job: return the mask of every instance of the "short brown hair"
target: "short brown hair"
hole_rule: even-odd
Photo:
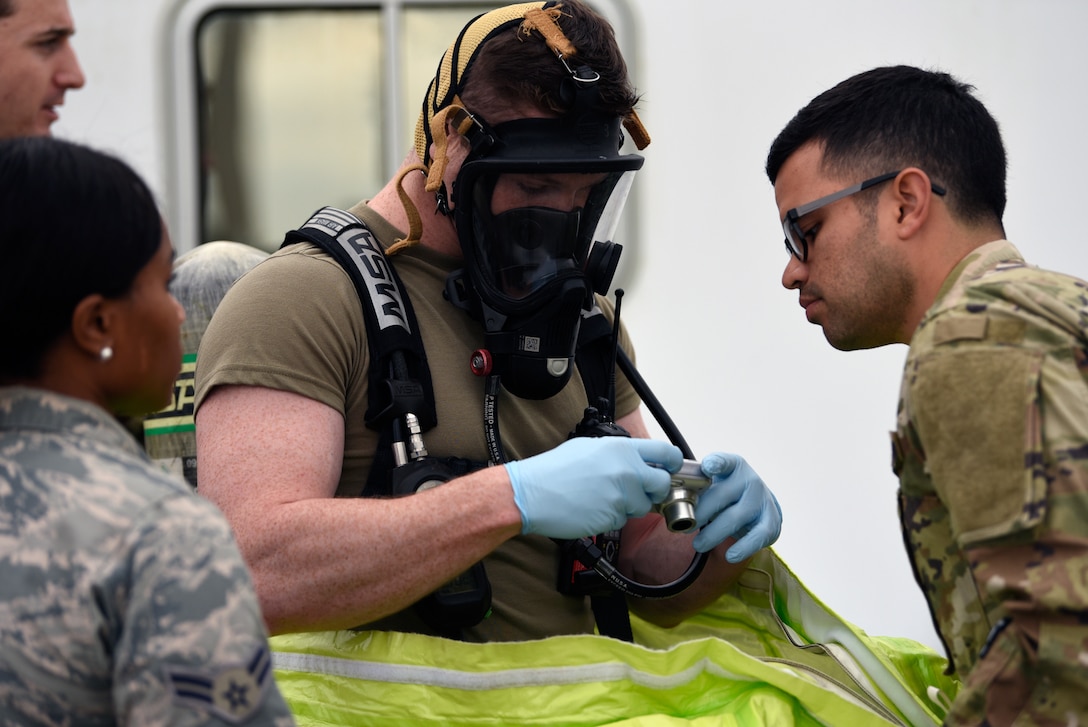
[[[489,39],[480,51],[466,74],[462,99],[469,110],[480,113],[486,120],[488,109],[514,99],[561,115],[570,109],[570,101],[562,99],[560,89],[570,75],[539,36],[528,35],[516,27]],[[572,68],[585,65],[600,75],[600,112],[625,118],[639,101],[628,75],[627,68],[610,23],[580,0],[564,0],[557,4],[557,23],[577,53],[566,61]]]

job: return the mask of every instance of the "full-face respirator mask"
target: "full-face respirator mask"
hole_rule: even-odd
[[[593,308],[593,293],[607,293],[619,261],[620,245],[610,242],[636,171],[643,165],[642,156],[619,154],[622,137],[619,118],[574,113],[560,118],[527,118],[496,125],[492,130],[478,120],[476,133],[487,135],[462,166],[453,187],[453,214],[465,259],[465,268],[451,275],[447,288],[449,299],[481,319],[485,332],[484,346],[471,363],[477,374],[497,374],[510,394],[527,399],[545,399],[558,393],[570,380],[582,313]]]
[[[618,112],[602,102],[601,80],[563,32],[563,3],[549,0],[506,6],[481,15],[468,23],[443,57],[424,100],[414,139],[428,191],[435,193],[438,211],[452,217],[464,256],[464,267],[447,280],[447,298],[482,321],[486,340],[471,362],[474,373],[500,380],[508,392],[524,399],[546,399],[560,392],[571,377],[582,312],[592,310],[593,293],[606,293],[619,261],[620,247],[610,241],[635,173],[643,163],[642,156],[620,154],[624,127],[639,150],[649,144],[649,137],[633,109]],[[492,125],[466,107],[460,96],[479,52],[491,38],[513,31],[528,46],[543,42],[552,58],[532,53],[533,63],[556,63],[556,105],[566,110],[546,118],[524,118]],[[468,142],[468,152],[449,191],[444,182],[448,145]],[[406,203],[410,234],[388,251],[417,242],[422,228],[418,211]]]

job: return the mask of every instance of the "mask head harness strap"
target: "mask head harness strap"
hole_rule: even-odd
[[[404,169],[397,181],[398,194],[409,220],[409,235],[397,241],[385,252],[391,254],[418,243],[422,233],[422,222],[419,212],[403,188],[403,180],[409,173],[420,172],[426,176],[425,189],[435,194],[438,213],[449,214],[448,196],[442,179],[448,162],[447,153],[448,141],[447,124],[455,133],[470,142],[470,158],[479,156],[495,144],[495,138],[486,126],[465,109],[459,95],[464,89],[465,77],[482,46],[496,35],[516,27],[522,36],[531,37],[533,31],[538,32],[570,74],[573,89],[595,85],[598,75],[586,66],[572,69],[567,60],[576,57],[577,51],[559,27],[558,20],[563,15],[561,2],[527,2],[502,7],[476,17],[467,24],[442,57],[436,75],[429,85],[416,126],[414,148],[421,163]],[[623,120],[623,125],[638,149],[642,151],[650,142],[650,137],[633,108]],[[432,143],[436,154],[430,156]]]
[[[567,60],[576,56],[577,51],[558,25],[557,18],[562,15],[561,4],[546,3],[543,7],[527,11],[519,32],[528,37],[534,29],[543,37],[548,47],[553,51],[572,79],[574,89],[594,88],[601,76],[587,66],[578,66],[572,69]],[[633,108],[623,119],[623,125],[640,151],[650,144],[650,136]],[[565,102],[571,100],[564,97]]]

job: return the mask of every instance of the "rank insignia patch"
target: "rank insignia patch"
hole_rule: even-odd
[[[213,713],[234,724],[244,723],[255,713],[262,702],[271,679],[271,655],[266,646],[260,646],[249,663],[224,666],[206,672],[166,667],[168,683],[173,693],[174,702]]]

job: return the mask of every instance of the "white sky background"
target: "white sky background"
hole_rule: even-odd
[[[1008,234],[1031,262],[1088,277],[1084,180],[1088,170],[1088,139],[1085,132],[1088,4],[1079,0],[923,0],[905,4],[853,0],[754,2],[691,0],[630,0],[641,29],[635,81],[644,98],[640,113],[654,139],[637,182],[639,208],[627,207],[642,227],[644,242],[626,287],[622,314],[636,340],[640,368],[699,456],[718,449],[742,453],[776,492],[785,512],[784,530],[776,550],[820,600],[871,634],[907,636],[939,648],[923,599],[913,581],[898,529],[888,433],[893,426],[904,345],[851,354],[833,350],[779,281],[786,259],[771,188],[762,171],[767,147],[784,124],[813,96],[856,72],[878,65],[903,63],[942,68],[973,84],[1002,127],[1009,155]],[[167,0],[69,0],[79,29],[75,44],[88,76],[88,87],[70,96],[55,133],[122,153],[165,196],[162,73],[148,58],[160,61]]]

